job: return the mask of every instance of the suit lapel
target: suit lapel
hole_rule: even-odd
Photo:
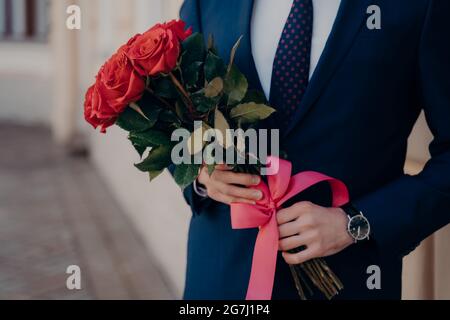
[[[344,59],[349,52],[358,32],[360,31],[363,23],[366,16],[366,12],[369,0],[342,0],[335,22],[321,57],[311,79],[302,101],[297,111],[294,115],[289,127],[284,132],[283,136],[289,134],[296,125],[305,117],[319,97]]]
[[[248,80],[250,88],[257,90],[262,90],[262,86],[259,77],[254,60],[252,52],[251,33],[251,24],[253,12],[254,0],[240,0],[230,1],[225,1],[227,7],[232,8],[228,11],[231,16],[229,21],[236,21],[229,27],[236,28],[236,32],[229,32],[238,36],[233,39],[233,42],[238,40],[239,36],[243,36],[240,46],[236,54],[236,64],[241,71],[245,74]]]

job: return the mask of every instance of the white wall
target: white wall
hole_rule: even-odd
[[[184,287],[185,270],[187,249],[186,245],[190,211],[182,198],[180,190],[173,181],[172,177],[166,173],[150,184],[147,174],[137,171],[133,164],[139,162],[139,157],[127,140],[125,132],[117,128],[112,128],[106,135],[96,134],[92,136],[91,144],[94,163],[121,205],[137,228],[141,236],[153,255],[158,266],[165,275],[177,297],[180,298]]]
[[[184,288],[187,248],[187,235],[190,216],[190,211],[183,198],[180,190],[173,181],[172,177],[167,173],[161,176],[154,182],[150,183],[147,175],[138,171],[132,164],[139,162],[139,157],[126,138],[126,133],[118,128],[111,128],[106,135],[94,132],[84,124],[85,132],[89,135],[93,162],[116,197],[119,203],[137,228],[143,240],[153,255],[156,263],[165,275],[177,298],[181,298]],[[133,1],[115,0],[81,0],[81,8],[90,8],[85,14],[86,29],[79,34],[82,56],[81,66],[90,61],[90,67],[86,70],[80,69],[82,90],[86,89],[100,63],[118,47],[136,32],[142,32],[157,22],[177,17],[178,7],[182,1],[176,0],[137,0]],[[118,28],[108,36],[104,36],[109,28]],[[91,41],[101,35],[102,42]],[[83,49],[84,45],[89,45],[88,54]],[[92,48],[93,44],[97,44],[97,48]]]
[[[46,44],[28,43],[20,43],[13,42],[9,43],[0,43],[0,119],[4,121],[11,121],[27,123],[35,123],[50,124],[50,119],[52,88],[52,75],[53,67],[50,61],[51,53],[50,47]]]

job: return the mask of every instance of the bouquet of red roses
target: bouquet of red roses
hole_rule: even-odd
[[[260,92],[249,90],[247,79],[234,64],[234,59],[240,40],[232,49],[228,64],[219,56],[211,36],[206,43],[203,36],[185,28],[184,21],[173,21],[156,25],[144,33],[134,36],[114,54],[100,69],[95,82],[88,90],[85,97],[84,112],[86,121],[103,132],[112,125],[117,125],[129,133],[128,138],[143,160],[135,166],[140,170],[149,174],[151,180],[158,176],[165,168],[175,165],[174,176],[176,182],[183,188],[193,183],[198,178],[200,167],[206,163],[211,174],[216,164],[223,163],[215,158],[212,151],[199,161],[174,162],[173,152],[178,143],[173,141],[174,134],[178,129],[190,135],[186,142],[189,160],[204,152],[212,142],[195,140],[199,131],[211,129],[220,133],[221,139],[216,138],[215,144],[227,152],[231,149],[234,159],[239,158],[244,161],[227,162],[235,171],[259,173],[263,165],[255,154],[246,152],[245,142],[236,143],[227,131],[233,128],[238,130],[252,128],[276,111],[267,104],[265,96]],[[318,259],[303,264],[302,268],[292,266],[293,275],[301,297],[305,298],[302,283],[308,288],[303,272],[329,299],[336,294],[342,285],[323,260]]]
[[[141,156],[150,150],[144,161],[135,166],[140,170],[149,173],[152,180],[173,163],[171,155],[175,144],[171,138],[176,129],[186,129],[194,137],[196,133],[196,123],[201,123],[201,129],[218,129],[226,138],[228,129],[255,125],[259,121],[268,118],[275,110],[267,105],[264,96],[248,89],[248,83],[246,78],[233,63],[239,41],[233,49],[228,66],[218,55],[212,37],[206,46],[203,35],[186,30],[184,21],[173,21],[163,24],[157,24],[146,32],[135,36],[124,45],[101,67],[95,82],[86,93],[84,111],[86,121],[105,133],[107,128],[115,124],[129,132],[129,139]],[[177,163],[173,177],[182,188],[189,185],[197,178],[201,164],[193,160],[191,163]],[[204,149],[206,144],[188,140],[189,152],[194,156]],[[235,166],[235,170],[251,170],[252,167]],[[212,172],[215,162],[213,158],[208,164]],[[222,145],[230,147],[230,141]],[[246,158],[250,155],[240,155]]]

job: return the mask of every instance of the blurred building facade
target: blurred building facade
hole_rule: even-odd
[[[51,110],[51,78],[53,67],[50,63],[51,48],[48,44],[49,16],[49,2],[45,0],[36,0],[32,1],[26,0],[0,0],[0,73],[1,117],[5,119],[18,120],[22,122],[33,122],[46,123]],[[19,93],[22,88],[27,88],[29,94],[25,95]],[[14,107],[18,105],[22,108]]]
[[[69,145],[80,133],[86,136],[93,162],[122,207],[129,216],[143,238],[148,249],[157,260],[157,265],[164,272],[173,289],[180,297],[183,291],[186,255],[186,243],[190,214],[178,188],[167,173],[152,184],[131,165],[139,160],[131,146],[125,139],[126,133],[113,127],[106,136],[95,132],[85,124],[82,118],[82,105],[84,92],[93,81],[99,66],[124,42],[135,33],[144,31],[156,22],[176,18],[182,0],[0,0],[0,118],[12,121],[44,123],[51,126],[56,143]],[[404,299],[450,299],[450,276],[447,272],[450,266],[450,257],[446,253],[450,251],[450,228],[447,227],[423,242],[421,246],[405,259],[404,278]],[[432,138],[422,116],[412,135],[406,172],[418,173],[429,157],[427,147]],[[78,5],[81,9],[81,30],[70,30],[66,29],[67,9],[69,5]],[[28,94],[22,94],[25,87]]]

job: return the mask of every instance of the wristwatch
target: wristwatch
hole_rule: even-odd
[[[354,239],[355,243],[366,240],[368,240],[371,232],[370,228],[370,224],[367,218],[363,214],[362,212],[355,208],[355,207],[351,202],[341,207],[347,215],[349,220],[347,227],[347,231],[352,238]]]

